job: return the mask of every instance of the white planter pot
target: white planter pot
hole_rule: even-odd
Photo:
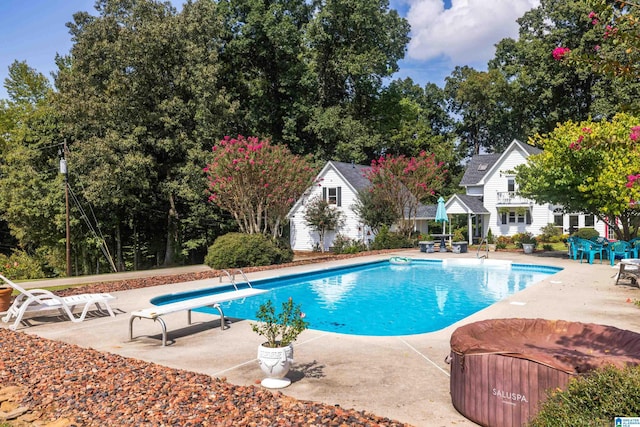
[[[289,346],[273,348],[262,345],[258,346],[258,362],[260,367],[267,377],[261,381],[261,385],[267,388],[283,388],[288,386],[292,381],[285,377],[293,364],[293,347],[290,343]]]
[[[523,243],[522,245],[524,253],[527,254],[532,254],[534,250],[534,244]]]

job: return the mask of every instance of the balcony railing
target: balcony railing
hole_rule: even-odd
[[[512,191],[505,192],[497,192],[497,205],[511,205],[516,206],[529,205],[533,204],[533,200],[525,198],[521,196],[516,192]]]

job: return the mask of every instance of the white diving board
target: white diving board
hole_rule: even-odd
[[[221,303],[254,296],[269,292],[266,290],[250,287],[243,289],[238,289],[231,291],[218,293],[206,296],[189,299],[152,307],[132,312],[129,323],[129,334],[130,340],[133,340],[133,323],[134,319],[139,318],[151,319],[160,323],[162,330],[162,345],[166,347],[167,337],[167,331],[166,324],[161,317],[168,314],[184,311],[188,311],[188,323],[191,324],[191,311],[195,309],[207,307],[216,308],[220,314],[221,330],[225,330],[225,316],[219,304]]]

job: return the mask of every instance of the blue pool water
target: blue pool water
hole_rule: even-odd
[[[440,330],[561,270],[554,267],[510,263],[493,260],[459,260],[413,260],[410,265],[400,266],[384,261],[251,282],[255,288],[271,289],[267,293],[242,300],[221,304],[227,317],[253,320],[260,304],[271,298],[278,311],[282,302],[290,298],[300,304],[312,329],[348,334],[374,336],[390,336],[418,334]],[[175,294],[154,298],[151,302],[157,305],[187,298],[192,298],[221,290],[211,289]],[[217,314],[217,310],[205,308],[198,310]]]

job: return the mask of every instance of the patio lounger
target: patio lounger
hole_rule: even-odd
[[[225,329],[225,319],[223,311],[219,304],[221,303],[262,294],[268,291],[250,287],[196,298],[189,299],[152,307],[132,312],[129,323],[129,334],[130,340],[133,340],[133,323],[134,319],[139,318],[151,319],[160,323],[162,330],[162,345],[166,347],[167,337],[167,328],[162,316],[173,313],[183,311],[187,311],[188,317],[188,324],[191,324],[191,311],[198,308],[211,307],[217,309],[220,314],[221,329]]]
[[[2,275],[0,277],[7,285],[20,292],[2,319],[2,321],[7,323],[13,320],[14,322],[9,328],[15,331],[21,322],[25,321],[25,316],[30,317],[49,315],[53,312],[57,315],[67,315],[72,322],[82,322],[85,318],[91,307],[95,306],[98,311],[103,311],[102,304],[111,317],[116,317],[108,302],[117,299],[110,294],[104,293],[83,294],[64,297],[58,296],[47,290],[41,289],[32,289],[26,290]],[[74,316],[74,311],[79,308],[83,308],[79,317]]]

